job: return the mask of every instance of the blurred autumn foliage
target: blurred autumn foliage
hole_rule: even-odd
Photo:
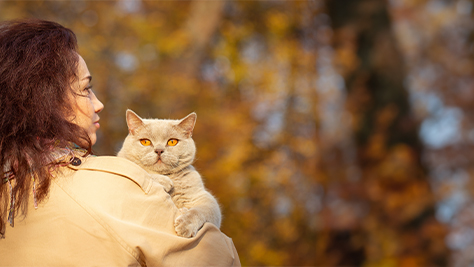
[[[1,20],[34,17],[56,21],[72,29],[78,36],[80,50],[93,76],[94,90],[105,105],[101,118],[101,132],[95,149],[98,155],[113,155],[118,151],[127,132],[124,114],[128,107],[144,117],[181,118],[194,110],[198,115],[194,136],[198,149],[196,167],[204,177],[206,185],[218,198],[224,213],[222,231],[233,238],[243,265],[380,266],[466,266],[474,263],[474,216],[473,201],[474,117],[473,4],[472,0],[405,0],[219,1],[0,1]]]

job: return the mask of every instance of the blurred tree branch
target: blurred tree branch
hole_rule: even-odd
[[[195,77],[199,70],[200,64],[206,55],[205,51],[209,46],[209,44],[213,35],[217,29],[222,16],[223,9],[226,2],[225,0],[219,0],[217,1],[193,1],[191,4],[189,17],[185,25],[185,29],[187,30],[189,38],[189,49],[185,55],[182,63],[183,65],[183,72],[189,77]]]

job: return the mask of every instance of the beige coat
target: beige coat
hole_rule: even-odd
[[[52,182],[48,199],[41,203],[35,211],[32,200],[30,200],[27,218],[16,217],[14,227],[7,226],[5,239],[0,240],[0,266],[175,266],[240,266],[239,258],[231,239],[224,235],[214,225],[206,223],[194,238],[183,238],[176,235],[173,225],[177,210],[170,197],[159,183],[155,182],[141,167],[125,159],[114,157],[79,157],[80,161],[63,168],[61,173]]]

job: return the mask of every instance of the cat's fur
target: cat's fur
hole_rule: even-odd
[[[175,231],[179,236],[188,237],[195,236],[197,232],[205,222],[210,222],[220,228],[221,214],[219,206],[216,200],[205,188],[200,175],[191,164],[194,160],[196,149],[192,135],[197,116],[194,112],[183,119],[179,120],[147,119],[143,119],[131,110],[127,110],[126,117],[129,132],[118,155],[134,162],[149,172],[155,174],[160,174],[154,176],[170,194],[175,205],[179,208],[181,213],[175,220]],[[174,146],[168,146],[169,139],[177,139],[178,143]],[[147,139],[152,142],[149,146],[142,145],[140,140]]]

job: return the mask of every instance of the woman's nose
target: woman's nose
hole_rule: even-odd
[[[93,99],[92,99],[93,101],[94,109],[96,113],[100,113],[104,108],[104,106],[102,102],[98,99],[94,93],[93,94]]]

